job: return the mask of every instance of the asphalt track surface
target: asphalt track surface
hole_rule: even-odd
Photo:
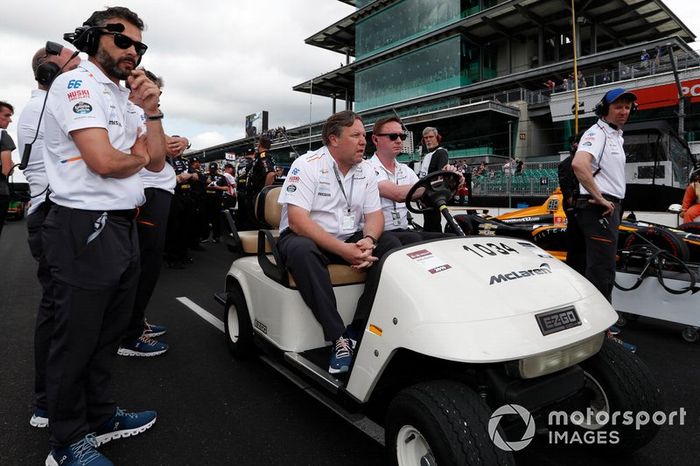
[[[386,465],[383,448],[259,360],[243,362],[232,359],[216,319],[223,321],[223,308],[212,296],[223,289],[224,278],[232,257],[222,244],[205,244],[205,251],[191,253],[195,262],[183,270],[164,269],[147,314],[151,321],[168,325],[169,331],[162,339],[172,346],[165,356],[150,358],[116,358],[114,368],[115,396],[120,406],[129,410],[157,409],[159,419],[153,428],[138,437],[114,440],[101,449],[117,465]],[[25,221],[7,222],[0,243],[0,465],[42,465],[47,454],[48,431],[30,427],[28,421],[32,411],[33,363],[32,338],[39,288],[34,276],[36,266],[27,249]],[[700,344],[688,344],[679,337],[680,326],[642,318],[624,329],[625,339],[640,346],[640,354],[663,385],[667,412],[683,407],[687,413],[684,426],[665,426],[650,444],[630,456],[613,458],[597,456],[577,449],[533,444],[517,455],[518,465],[691,465],[700,463]],[[184,296],[211,314],[216,327],[177,300]]]

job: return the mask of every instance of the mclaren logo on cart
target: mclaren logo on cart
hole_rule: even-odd
[[[517,279],[529,277],[536,275],[552,274],[550,264],[544,263],[537,268],[525,270],[517,271],[512,271],[504,274],[492,275],[490,279],[490,285],[492,285]]]
[[[535,422],[530,412],[522,406],[515,404],[508,404],[500,407],[491,415],[488,425],[488,432],[491,439],[496,446],[502,450],[507,451],[519,451],[527,447],[535,436]],[[506,441],[498,430],[498,425],[504,415],[519,415],[525,424],[526,427],[522,437],[519,441]]]

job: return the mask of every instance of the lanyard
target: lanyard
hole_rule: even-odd
[[[395,165],[395,173],[393,174],[394,178],[393,183],[394,181],[397,186],[399,186],[399,176],[401,167],[397,162]],[[382,169],[386,172],[388,180],[392,182],[391,178],[392,174],[380,161],[380,165]],[[396,201],[392,200],[393,206],[393,211],[397,211]]]
[[[333,168],[336,179],[338,181],[340,189],[346,201],[347,206],[347,210],[349,213],[352,209],[351,206],[354,187],[354,176],[355,172],[354,171],[351,180],[350,194],[349,199],[346,194],[343,183],[341,180],[339,173],[335,164],[333,164]]]

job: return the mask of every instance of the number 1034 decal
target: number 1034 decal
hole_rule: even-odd
[[[464,245],[463,248],[466,251],[474,254],[481,258],[490,256],[519,254],[519,251],[504,243],[498,243],[490,242],[488,243],[476,243],[469,246]]]

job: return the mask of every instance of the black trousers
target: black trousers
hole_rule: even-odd
[[[4,195],[0,195],[0,236],[1,236],[6,216],[9,205],[10,197]]]
[[[124,336],[124,341],[134,340],[140,337],[143,332],[144,326],[145,310],[150,300],[159,277],[160,273],[172,195],[168,192],[157,188],[145,188],[146,202],[140,207],[139,214],[136,222],[139,242],[139,251],[141,271],[136,294],[131,320]]]
[[[236,227],[239,231],[244,231],[258,228],[258,223],[255,214],[255,199],[258,194],[250,195],[244,192],[238,195],[238,208],[235,221]]]
[[[615,277],[616,257],[618,237],[618,229],[621,218],[621,207],[620,203],[614,203],[615,209],[611,215],[606,217],[602,216],[603,208],[584,199],[576,202],[576,218],[585,242],[585,276],[605,297],[608,301],[612,303],[612,293]]]
[[[219,239],[221,234],[221,221],[222,199],[221,195],[215,195],[207,194],[205,201],[205,225],[203,238],[207,238],[210,232],[209,225],[211,225],[211,235],[213,239]]]
[[[566,239],[566,249],[567,253],[566,264],[568,265],[580,274],[585,276],[586,272],[586,245],[585,238],[578,223],[576,212],[573,208],[564,210],[567,218]]]
[[[187,255],[187,248],[194,229],[194,201],[189,194],[178,192],[171,198],[171,205],[168,220],[165,248],[167,255],[169,261],[176,261],[185,259]]]
[[[278,247],[285,265],[296,281],[298,289],[303,299],[323,328],[325,341],[336,341],[347,329],[337,309],[337,304],[327,266],[331,264],[348,264],[344,259],[327,251],[320,249],[310,238],[298,235],[287,229],[281,236],[278,242]],[[373,255],[380,258],[389,250],[402,245],[395,236],[387,235],[382,235],[379,239]],[[363,232],[357,232],[345,241],[349,243],[359,241],[363,236]],[[367,270],[369,283],[371,274],[378,273],[378,268],[376,264]],[[355,314],[354,323],[365,319],[369,316],[360,315]],[[358,310],[364,307],[358,305]],[[359,302],[363,302],[362,296]]]
[[[116,408],[112,393],[111,368],[119,343],[131,316],[139,274],[139,248],[135,220],[99,212],[72,209],[53,205],[42,226],[42,242],[46,259],[53,279],[55,323],[50,345],[46,375],[46,387],[49,417],[50,441],[51,447],[62,447],[75,442],[107,421],[114,415]]]
[[[46,369],[51,339],[54,327],[54,308],[53,283],[48,264],[44,256],[41,233],[42,227],[50,206],[49,202],[44,202],[27,217],[28,241],[31,254],[38,263],[37,276],[42,289],[42,293],[36,319],[34,339],[34,355],[35,371],[34,402],[36,408],[46,410],[48,409],[46,397]]]

